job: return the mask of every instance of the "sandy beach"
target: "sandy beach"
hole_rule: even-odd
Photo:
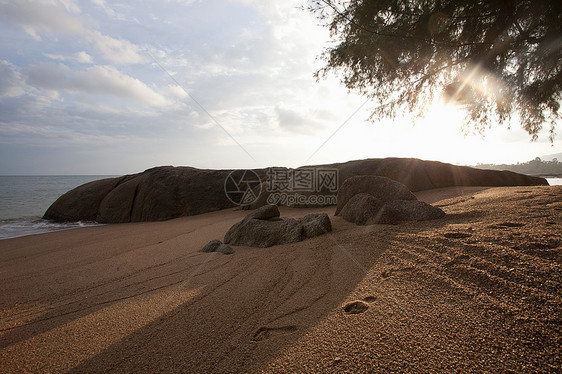
[[[442,208],[448,215],[438,220],[387,225],[357,226],[333,215],[335,207],[304,209],[279,208],[283,217],[301,217],[310,212],[329,213],[334,232],[298,243],[265,248],[235,247],[232,255],[198,252],[211,239],[221,239],[229,228],[249,212],[231,209],[163,222],[120,224],[69,230],[0,241],[0,371],[4,373],[110,372],[258,373],[477,372],[559,372],[562,368],[562,186],[492,188],[466,187],[416,192],[418,198]]]

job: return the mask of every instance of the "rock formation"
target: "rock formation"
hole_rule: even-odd
[[[105,223],[152,221],[160,221],[185,216],[195,215],[237,206],[226,195],[224,191],[225,181],[232,170],[204,170],[188,167],[177,167],[166,166],[153,168],[137,174],[91,182],[76,188],[64,194],[49,207],[43,218],[59,222],[84,220]],[[548,185],[544,178],[533,177],[506,171],[482,170],[436,162],[411,159],[388,158],[353,161],[344,163],[306,167],[300,169],[312,168],[333,169],[339,171],[338,187],[348,178],[361,175],[375,175],[384,176],[402,183],[413,192],[427,189],[457,186],[493,186]],[[271,194],[266,191],[267,169],[254,170],[263,183],[261,195],[251,208],[266,205]],[[335,197],[337,192],[333,189],[324,189],[300,192],[305,196],[316,194]],[[306,206],[326,206],[326,203],[306,204]],[[293,203],[284,205],[300,206]]]
[[[443,217],[445,213],[440,209],[424,202],[419,201],[404,185],[389,178],[371,175],[349,177],[340,188],[338,195],[338,201],[335,215],[341,215],[345,220],[361,225],[380,224],[394,224],[400,221],[414,221],[436,219]]]
[[[398,223],[399,219],[393,210],[387,209],[384,202],[367,193],[359,193],[356,195],[351,197],[346,203],[338,214],[340,216],[346,220],[360,225],[381,224],[393,224]]]
[[[248,215],[241,221],[232,226],[227,232],[224,237],[224,243],[234,245],[240,245],[264,248],[276,245],[299,242],[306,238],[314,237],[331,231],[331,223],[327,214],[310,214],[298,220],[291,218],[285,219],[281,219],[277,206],[273,205],[267,205],[260,208],[255,212]]]
[[[373,175],[360,175],[347,178],[344,183],[340,186],[337,196],[337,205],[335,215],[337,215],[351,198],[359,193],[368,193],[383,203],[392,200],[417,200],[416,196],[404,185],[389,178]]]
[[[309,214],[300,219],[296,220],[303,226],[303,233],[304,237],[309,238],[315,237],[332,231],[331,222],[327,214],[323,213],[316,214],[312,213],[314,214]]]
[[[177,167],[165,166],[147,170],[143,173],[91,182],[76,188],[63,195],[49,207],[43,218],[58,221],[96,221],[100,223],[111,223],[153,221],[160,221],[185,216],[195,215],[228,208],[235,206],[224,193],[224,182],[229,174],[229,170],[203,170],[187,167]]]

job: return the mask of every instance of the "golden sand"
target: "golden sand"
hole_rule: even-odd
[[[165,372],[210,373],[270,372],[335,373],[458,371],[528,372],[561,370],[562,321],[561,295],[562,187],[462,188],[423,191],[416,196],[442,208],[448,214],[444,219],[388,225],[356,226],[332,215],[335,207],[316,209],[281,209],[282,217],[300,217],[315,211],[331,214],[333,233],[298,243],[266,248],[234,247],[234,255],[198,252],[209,240],[218,239],[249,212],[229,210],[163,222],[123,224],[83,228],[0,241],[0,373],[89,372]]]

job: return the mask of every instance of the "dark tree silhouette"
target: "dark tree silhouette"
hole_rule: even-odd
[[[379,103],[373,110],[371,120],[394,116],[402,110],[421,116],[433,100],[440,97],[466,109],[465,129],[482,133],[495,121],[509,124],[512,118],[517,118],[534,141],[545,123],[550,127],[550,139],[552,143],[559,114],[562,86],[562,2],[553,0],[412,0],[308,0],[309,9],[330,29],[333,43],[322,55],[327,65],[316,73],[318,79],[333,71],[339,72],[345,85],[351,90],[356,90]]]

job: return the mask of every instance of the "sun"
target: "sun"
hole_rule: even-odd
[[[428,108],[424,116],[414,119],[414,126],[409,129],[408,144],[408,153],[415,157],[424,159],[463,164],[473,164],[476,160],[475,146],[473,137],[466,137],[463,131],[463,125],[465,117],[464,109],[458,105],[449,104],[437,97],[433,102],[429,103]]]

